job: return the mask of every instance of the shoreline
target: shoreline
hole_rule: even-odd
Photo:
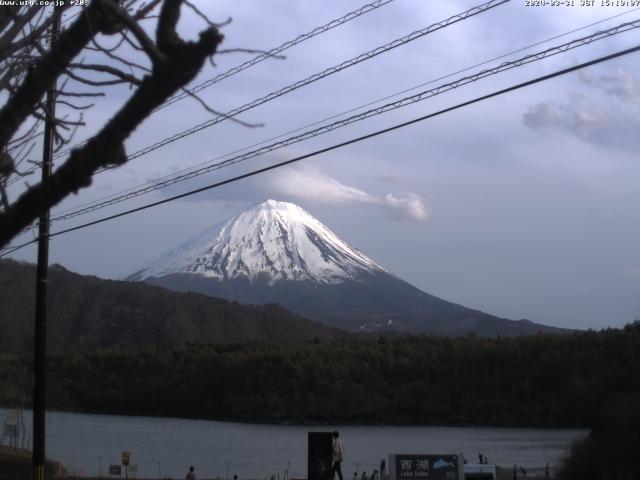
[[[453,423],[389,422],[351,422],[338,419],[331,421],[315,421],[291,419],[281,420],[269,420],[250,418],[225,418],[221,417],[215,418],[205,417],[164,415],[114,412],[90,411],[78,411],[58,409],[47,409],[47,413],[72,414],[126,417],[204,421],[239,424],[247,424],[271,426],[307,426],[311,427],[334,426],[363,427],[422,427],[445,428],[510,429],[561,430],[589,430],[589,426],[563,425],[509,424],[471,423]],[[8,412],[19,408],[0,405],[0,409]],[[32,412],[32,408],[23,408],[23,412]]]

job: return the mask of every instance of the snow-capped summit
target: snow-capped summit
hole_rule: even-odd
[[[292,203],[268,200],[192,238],[181,246],[168,252],[126,279],[132,281],[140,281],[178,291],[199,293],[242,303],[259,304],[276,303],[304,317],[335,327],[358,332],[387,330],[452,335],[472,333],[489,336],[533,333],[550,328],[530,322],[503,319],[438,298],[419,289],[386,271],[372,260],[348,244],[302,208]]]
[[[128,280],[142,280],[152,277],[161,277],[172,274],[190,274],[223,280],[244,278],[254,281],[257,277],[267,278],[270,283],[280,280],[305,280],[323,284],[336,284],[348,279],[353,280],[365,273],[384,272],[383,268],[341,239],[327,227],[302,208],[292,203],[270,199],[249,209],[221,224],[216,225],[189,240],[181,246],[166,253],[129,277]]]

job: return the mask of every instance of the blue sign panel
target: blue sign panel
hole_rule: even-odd
[[[395,473],[395,480],[462,480],[460,460],[458,455],[432,455],[410,454],[397,454],[391,456],[392,471]]]

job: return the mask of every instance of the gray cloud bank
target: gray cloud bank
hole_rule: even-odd
[[[618,148],[626,150],[636,149],[640,144],[637,132],[640,125],[640,78],[625,70],[619,69],[611,75],[594,75],[591,71],[581,72],[578,76],[581,86],[585,87],[583,91],[570,93],[565,101],[543,101],[532,106],[522,116],[523,124],[527,127],[536,130],[556,131],[576,137],[583,141],[607,148]]]

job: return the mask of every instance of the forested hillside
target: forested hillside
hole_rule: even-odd
[[[53,357],[50,362],[49,391],[51,407],[75,411],[192,417],[251,421],[342,422],[374,423],[519,425],[538,426],[587,426],[594,423],[607,405],[633,398],[640,390],[640,324],[636,323],[620,330],[511,338],[485,339],[476,337],[444,338],[421,336],[344,338],[339,340],[284,343],[255,342],[232,345],[191,344],[183,347],[150,347],[133,351],[103,351],[87,354],[66,354]],[[29,369],[29,358],[6,354],[0,357],[0,378],[7,379],[0,387],[0,404],[10,406],[30,395],[30,382],[22,369]]]
[[[55,265],[49,268],[49,299],[48,340],[50,352],[89,351],[99,348],[129,348],[144,345],[178,345],[193,341],[225,343],[247,340],[265,340],[276,341],[332,338],[343,333],[309,321],[276,305],[253,306],[240,304],[193,293],[179,293],[140,283],[104,280],[96,277],[79,275],[68,271],[62,267]],[[32,351],[34,315],[35,266],[27,263],[2,260],[0,264],[0,329],[0,352],[24,353]]]

